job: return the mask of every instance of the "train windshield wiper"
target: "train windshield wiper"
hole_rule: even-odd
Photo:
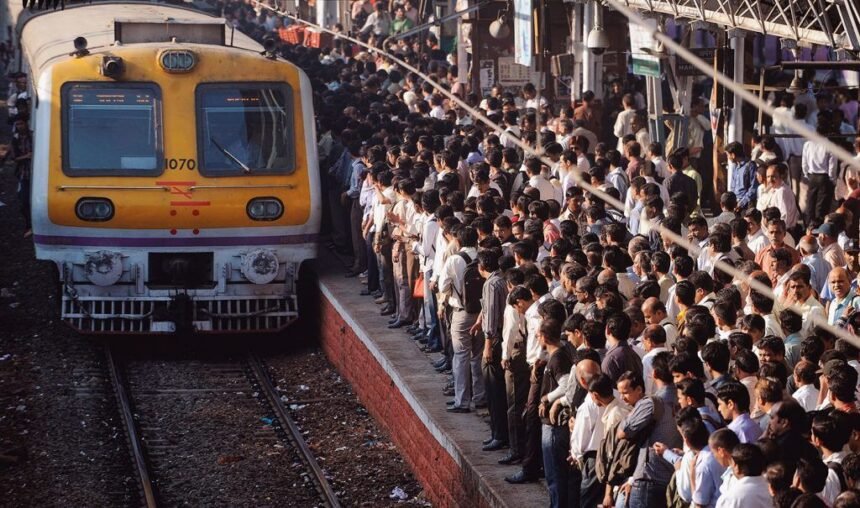
[[[248,174],[252,173],[252,169],[221,145],[213,138],[215,137],[210,136],[210,141],[227,157],[236,164],[242,168],[244,172]]]

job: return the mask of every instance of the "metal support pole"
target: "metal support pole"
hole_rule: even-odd
[[[734,75],[734,81],[738,83],[744,83],[745,37],[746,33],[742,30],[732,29],[728,31],[731,47],[734,51],[733,65]],[[729,143],[734,142],[743,142],[743,117],[742,113],[743,99],[737,94],[735,94],[728,126],[727,139]]]
[[[597,56],[587,49],[587,41],[588,35],[594,24],[595,9],[603,8],[594,1],[589,1],[583,7],[582,27],[580,52],[582,64],[582,87],[584,91],[589,90],[595,93],[596,98],[603,99],[603,89],[597,86],[596,63]]]
[[[648,76],[646,78],[646,87],[648,114],[649,131],[653,141],[659,142],[665,146],[666,135],[664,125],[662,119],[663,108],[662,91],[662,83],[660,78]]]
[[[464,22],[464,17],[469,14],[465,13],[457,18],[457,66],[458,71],[457,78],[458,83],[462,85],[466,84],[468,81],[468,57],[465,45],[465,40],[464,33],[467,26]],[[468,0],[461,0],[455,4],[455,9],[462,3],[467,4],[464,8],[468,6]]]
[[[571,25],[573,29],[571,36],[572,46],[568,51],[574,55],[574,61],[572,73],[571,88],[571,106],[580,97],[583,91],[583,63],[581,58],[582,50],[584,49],[583,38],[583,10],[584,6],[581,4],[575,4],[571,10]]]
[[[541,130],[542,126],[541,117],[541,96],[542,92],[543,64],[545,28],[544,3],[542,0],[538,0],[537,14],[539,18],[538,20],[537,55],[535,64],[537,72],[536,95],[537,106],[536,111],[536,149],[539,154],[543,154],[543,150],[541,140]]]

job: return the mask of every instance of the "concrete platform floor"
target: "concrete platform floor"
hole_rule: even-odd
[[[488,452],[482,450],[482,441],[489,436],[489,417],[486,410],[464,414],[453,414],[446,411],[446,401],[452,399],[441,393],[447,377],[436,372],[430,363],[441,356],[421,352],[418,343],[411,340],[403,329],[387,329],[388,317],[379,315],[380,308],[370,297],[359,294],[363,287],[358,278],[345,278],[344,262],[322,248],[315,267],[323,294],[349,315],[349,320],[357,335],[364,335],[373,344],[366,344],[384,367],[416,413],[434,436],[460,466],[479,477],[479,489],[490,506],[528,507],[549,505],[549,498],[544,482],[519,485],[512,485],[504,481],[504,477],[519,472],[519,466],[503,466],[496,462],[507,454],[507,450]]]

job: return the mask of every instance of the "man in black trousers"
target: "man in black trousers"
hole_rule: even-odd
[[[491,437],[482,449],[486,451],[495,451],[508,446],[507,402],[504,372],[501,365],[503,317],[507,298],[507,285],[499,269],[499,258],[501,253],[495,249],[486,249],[478,252],[478,270],[485,280],[482,293],[482,309],[479,320],[475,327],[474,334],[482,329],[484,336],[484,346],[482,362],[482,369],[486,388],[488,408],[490,415]]]

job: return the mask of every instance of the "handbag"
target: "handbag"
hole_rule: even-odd
[[[424,274],[420,272],[417,278],[416,277],[415,284],[413,290],[413,297],[417,299],[422,299],[425,297],[424,282]]]

